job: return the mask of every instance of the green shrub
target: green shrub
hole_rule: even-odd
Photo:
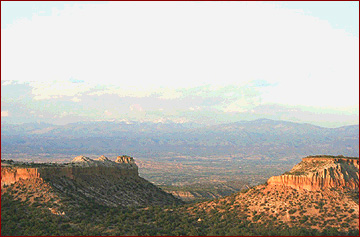
[[[260,215],[257,215],[253,216],[252,220],[254,221],[258,221],[259,220],[261,216]]]
[[[288,211],[289,214],[293,214],[298,210],[294,209],[292,209]]]

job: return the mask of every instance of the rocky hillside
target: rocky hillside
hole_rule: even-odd
[[[320,190],[324,188],[344,188],[346,187],[357,191],[359,187],[359,158],[336,156],[310,156],[302,159],[304,160],[292,168],[290,172],[287,172],[280,176],[275,176],[270,178],[267,183],[271,186],[276,185],[282,185],[291,187],[297,189],[305,189],[311,191],[316,190]]]
[[[161,205],[166,204],[181,203],[181,201],[158,188],[146,180],[138,176],[138,168],[132,157],[125,156],[117,157],[116,162],[102,156],[95,160],[83,156],[79,156],[74,158],[72,162],[65,164],[58,165],[54,164],[35,164],[11,162],[2,162],[1,173],[1,179],[2,193],[7,193],[14,197],[15,200],[28,201],[31,203],[36,201],[45,202],[49,202],[50,208],[61,210],[61,204],[69,203],[72,205],[77,205],[77,203],[96,203],[100,205],[111,206],[128,206]]]
[[[315,156],[305,158],[289,172],[279,176],[271,177],[266,184],[254,187],[228,197],[198,204],[188,208],[188,211],[194,215],[198,215],[201,219],[209,218],[216,213],[220,214],[220,219],[226,219],[230,216],[235,216],[266,227],[270,223],[281,228],[294,227],[323,231],[331,229],[338,231],[348,231],[351,229],[358,229],[359,223],[359,192],[358,188],[359,176],[359,158],[336,156]]]
[[[227,196],[237,192],[248,187],[249,183],[245,182],[246,181],[233,180],[225,182],[216,182],[215,180],[211,182],[204,182],[196,184],[189,185],[175,186],[160,185],[161,189],[184,201],[189,202],[196,202],[208,200],[215,199]]]
[[[58,176],[50,180],[33,177],[19,180],[11,184],[2,186],[1,209],[1,234],[13,236],[42,235],[93,236],[101,235],[124,236],[246,236],[336,236],[359,236],[359,194],[358,187],[347,183],[356,183],[358,171],[358,158],[325,156],[327,157],[308,157],[290,171],[291,175],[305,176],[324,170],[324,178],[331,177],[331,185],[320,185],[321,181],[312,183],[314,186],[292,186],[287,183],[271,183],[271,178],[267,183],[243,190],[229,196],[209,201],[183,205],[168,205],[150,206],[159,203],[169,203],[175,199],[135,176],[118,175],[112,179],[105,174],[97,175],[88,171],[81,173],[75,172],[73,179],[69,176]],[[115,167],[81,167],[73,163],[66,167],[68,170],[119,169]],[[83,157],[75,160],[82,162],[92,163],[92,161]],[[130,157],[122,160],[132,163]],[[335,172],[333,166],[339,166]],[[122,195],[123,200],[117,199]],[[32,205],[23,205],[28,202]]]

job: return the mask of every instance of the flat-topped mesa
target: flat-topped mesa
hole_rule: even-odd
[[[39,179],[57,177],[67,177],[71,179],[75,179],[79,177],[91,175],[95,177],[98,176],[127,177],[138,178],[138,168],[133,158],[129,157],[122,162],[115,162],[102,155],[98,159],[93,159],[83,156],[76,156],[70,163],[64,164],[55,164],[51,166],[36,164],[36,167],[32,164],[21,163],[21,165],[14,164],[1,166],[1,186],[12,184],[20,180],[33,179]]]
[[[321,155],[317,156],[309,156],[302,159],[302,161],[311,162],[323,161],[327,162],[342,163],[346,163],[356,165],[358,169],[359,167],[359,158],[357,157],[346,157],[339,155],[341,156],[328,156]]]
[[[67,198],[78,203],[86,204],[95,203],[111,207],[121,206],[126,207],[136,206],[169,205],[182,202],[169,194],[163,191],[139,176],[137,165],[132,157],[124,156],[118,158],[116,162],[111,160],[104,156],[94,159],[83,156],[73,158],[72,162],[63,164],[49,163],[31,163],[7,161],[2,162],[1,171],[1,189],[2,193],[9,192],[15,195],[23,196],[25,192],[13,192],[14,188],[32,191],[25,191],[26,195],[33,193],[41,194],[41,197],[52,197],[48,200],[56,196],[59,200]],[[62,215],[62,212],[54,212],[59,209],[54,209],[53,214]]]
[[[268,185],[280,185],[289,186],[296,189],[305,189],[311,191],[319,190],[325,188],[349,188],[355,190],[359,190],[359,158],[338,156],[312,156],[303,158],[301,162],[293,167],[290,172],[287,172],[282,175],[271,177],[267,182]]]

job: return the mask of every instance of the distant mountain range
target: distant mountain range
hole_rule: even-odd
[[[359,156],[359,125],[345,126],[337,128],[326,128],[307,124],[265,119],[250,121],[244,121],[219,125],[207,126],[191,123],[181,124],[177,123],[105,122],[93,122],[73,123],[65,125],[55,125],[44,123],[31,123],[18,125],[6,124],[1,124],[1,146],[2,154],[26,153],[31,154],[44,153],[55,154],[108,154],[112,153],[121,154],[128,154],[139,157],[174,156],[229,156],[235,158],[260,157],[266,159],[281,159],[291,157],[300,157],[309,155],[326,154],[334,155]]]

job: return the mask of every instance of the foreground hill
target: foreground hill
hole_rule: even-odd
[[[1,235],[10,235],[331,235],[359,235],[359,192],[357,183],[359,179],[359,158],[345,157],[321,156],[323,157],[305,157],[302,162],[289,172],[279,177],[294,177],[290,180],[301,180],[297,182],[287,182],[285,178],[276,179],[272,178],[265,184],[248,189],[224,198],[193,204],[181,205],[141,206],[133,206],[127,207],[123,205],[114,206],[108,205],[101,205],[96,199],[84,197],[85,202],[79,202],[75,206],[70,202],[61,203],[65,212],[49,210],[42,205],[31,203],[31,197],[27,196],[26,200],[15,199],[21,187],[10,192],[8,188],[13,188],[17,185],[23,185],[21,179],[7,187],[2,187]],[[318,177],[314,183],[305,185],[312,177]],[[70,188],[71,184],[65,190],[75,191]],[[80,162],[87,159],[79,157]],[[30,185],[21,188],[29,189]],[[125,159],[131,164],[131,159]],[[135,188],[133,185],[127,188]]]
[[[28,201],[31,203],[47,203],[52,209],[61,210],[64,205],[64,200],[76,206],[80,203],[95,203],[99,205],[110,206],[114,207],[120,206],[164,205],[182,202],[169,194],[164,192],[146,180],[138,176],[138,169],[132,157],[122,156],[117,157],[115,162],[103,156],[95,160],[82,156],[78,156],[70,163],[58,165],[59,164],[25,164],[14,162],[2,162],[1,173],[1,179],[2,193],[7,193],[15,198],[15,200]]]
[[[333,228],[339,231],[347,231],[358,228],[359,224],[359,159],[350,157],[317,156],[305,158],[289,172],[277,177],[271,177],[266,184],[257,186],[235,195],[213,201],[201,203],[187,209],[195,215],[205,210],[206,215],[202,218],[207,218],[214,213],[220,213],[220,219],[229,216],[240,216],[240,219],[246,220],[266,226],[269,223],[274,226],[279,226],[300,227],[306,229],[315,229],[321,231]]]

